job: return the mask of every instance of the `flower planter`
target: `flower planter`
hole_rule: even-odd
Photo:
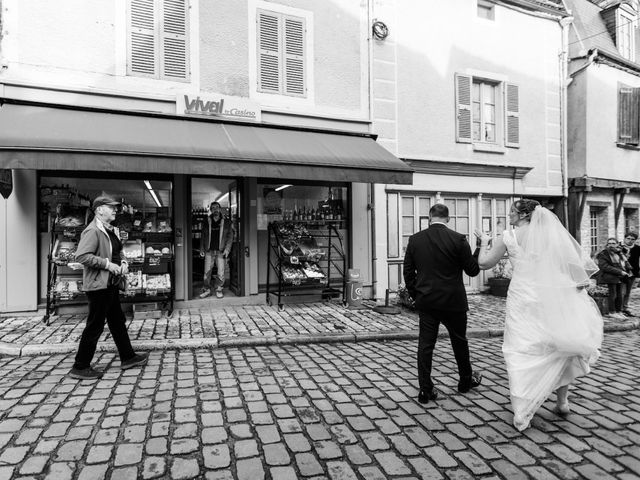
[[[492,295],[503,297],[506,297],[511,279],[509,278],[498,278],[492,277],[488,279],[489,290]]]

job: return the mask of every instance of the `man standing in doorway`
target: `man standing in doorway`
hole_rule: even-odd
[[[203,228],[202,240],[200,250],[200,256],[205,258],[204,275],[204,283],[200,298],[205,298],[211,295],[211,282],[214,264],[214,261],[217,269],[214,285],[216,297],[223,298],[223,287],[225,280],[225,274],[226,260],[230,252],[233,240],[233,233],[230,220],[222,215],[221,206],[217,201],[210,204],[210,212]]]

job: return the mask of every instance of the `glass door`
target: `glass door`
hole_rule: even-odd
[[[239,296],[243,295],[243,288],[244,284],[243,279],[244,263],[243,234],[241,218],[241,192],[237,181],[233,181],[229,186],[229,214],[233,231],[233,241],[231,251],[229,256],[230,278],[229,288],[235,295]]]

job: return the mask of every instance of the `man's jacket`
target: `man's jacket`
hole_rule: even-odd
[[[480,271],[476,257],[472,253],[465,236],[452,230],[443,224],[436,223],[431,225],[428,229],[419,232],[410,237],[405,254],[403,275],[408,292],[415,301],[418,310],[468,311],[468,305],[465,287],[463,281],[463,272],[470,276],[476,276]]]
[[[110,272],[106,269],[108,264],[112,258],[112,247],[109,235],[102,223],[96,217],[82,232],[75,257],[77,262],[81,263],[84,267],[83,274],[83,291],[93,291],[106,289],[108,286]],[[120,258],[124,258],[124,254],[121,250]],[[118,230],[114,227],[114,232],[118,235]]]
[[[226,255],[230,252],[233,240],[233,232],[230,220],[222,215],[220,223],[219,246],[218,250]],[[207,221],[203,222],[202,239],[200,250],[201,252],[205,252],[209,249],[210,243],[210,234],[212,226],[212,215],[207,216]]]

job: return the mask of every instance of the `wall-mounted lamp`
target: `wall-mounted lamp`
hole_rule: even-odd
[[[372,33],[375,38],[379,40],[383,40],[387,38],[389,32],[388,28],[384,22],[374,19],[372,26]]]
[[[162,205],[156,193],[153,189],[149,181],[144,179],[144,183],[147,189],[158,207],[162,207]]]
[[[282,185],[276,188],[275,187],[275,191],[280,191],[284,189],[292,186],[293,185],[286,184],[284,185]]]

